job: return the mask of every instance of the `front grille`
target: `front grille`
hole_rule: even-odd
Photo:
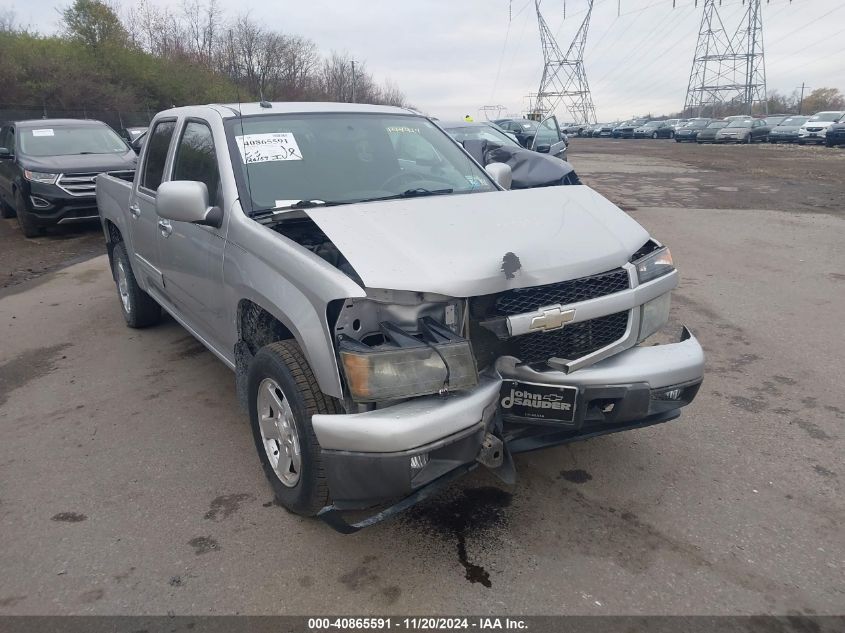
[[[494,362],[497,357],[505,355],[513,356],[528,364],[542,363],[553,357],[574,360],[605,347],[622,338],[626,332],[629,312],[625,311],[574,324],[568,324],[562,329],[549,332],[538,332],[499,340],[492,331],[481,325],[482,321],[537,311],[541,307],[558,304],[565,305],[609,295],[629,288],[629,276],[625,269],[619,268],[601,274],[537,287],[510,290],[497,295],[489,295],[473,298],[470,302],[470,337],[480,370]]]
[[[629,276],[626,270],[619,268],[607,272],[587,277],[541,286],[506,291],[496,297],[493,308],[496,316],[507,316],[536,311],[541,307],[558,304],[568,304],[587,300],[615,293],[629,288]]]
[[[514,344],[513,355],[528,364],[544,362],[553,357],[573,360],[589,354],[609,345],[623,336],[627,328],[628,310],[567,326],[560,330],[523,335],[513,339]]]
[[[63,174],[57,182],[58,186],[71,195],[76,196],[93,196],[95,193],[95,179],[99,173],[80,173],[76,174]]]
[[[808,126],[807,131],[812,132],[817,132],[822,131],[823,128],[821,127],[809,127]]]

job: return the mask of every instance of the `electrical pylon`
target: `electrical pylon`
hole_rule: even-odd
[[[538,92],[532,108],[532,112],[540,115],[551,114],[561,105],[567,109],[574,123],[596,123],[596,115],[584,67],[583,56],[594,0],[587,0],[588,6],[587,13],[565,55],[561,50],[540,11],[540,0],[535,0],[544,64],[543,72]]]
[[[741,105],[746,114],[752,114],[755,106],[767,114],[767,98],[763,40],[762,0],[747,0],[746,8],[736,29],[731,31],[725,25],[717,7],[717,0],[704,0],[703,13],[684,108],[686,114],[719,116],[720,107],[730,104]]]

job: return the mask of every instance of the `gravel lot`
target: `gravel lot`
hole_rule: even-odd
[[[61,269],[66,260],[102,252],[97,227],[26,241],[11,220],[2,220],[2,271],[12,274],[0,294],[0,614],[446,613],[605,614],[841,614],[845,608],[845,503],[842,496],[845,347],[840,316],[845,312],[844,150],[776,146],[710,147],[668,142],[573,139],[570,156],[585,181],[621,205],[672,249],[683,279],[674,299],[671,332],[688,323],[707,350],[707,377],[696,402],[672,423],[518,457],[518,483],[510,489],[480,471],[397,520],[345,538],[315,520],[294,517],[272,503],[246,422],[236,403],[232,374],[173,321],[144,332],[124,328],[105,258],[101,256]]]

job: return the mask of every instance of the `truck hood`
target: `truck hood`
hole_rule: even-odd
[[[307,213],[347,259],[367,287],[435,293],[456,297],[468,297],[557,282],[603,272],[623,265],[649,238],[648,232],[614,204],[586,186],[560,186],[524,190],[441,196],[308,209]]]
[[[91,154],[36,157],[20,155],[18,161],[22,168],[34,171],[41,171],[51,173],[88,173],[135,169],[137,157],[131,149],[124,154]]]

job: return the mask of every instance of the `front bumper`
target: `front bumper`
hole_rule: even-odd
[[[807,133],[799,133],[798,139],[797,139],[799,143],[824,143],[826,139],[826,133],[825,129],[820,131]]]
[[[69,194],[58,186],[43,183],[31,182],[28,188],[27,200],[31,217],[38,226],[46,226],[82,222],[99,218],[96,200],[96,196],[76,196]]]
[[[446,396],[430,396],[413,399],[382,409],[357,414],[312,416],[312,425],[321,446],[332,498],[337,509],[365,508],[412,494],[456,469],[475,462],[483,443],[490,433],[502,438],[509,452],[520,452],[666,421],[679,416],[679,409],[693,401],[703,378],[704,352],[695,337],[684,327],[680,341],[675,344],[634,347],[585,368],[568,373],[554,370],[540,371],[518,365],[513,357],[500,357],[494,370],[482,376],[478,386],[471,390]],[[575,420],[571,423],[552,424],[503,416],[499,401],[500,388],[504,379],[547,385],[578,386]]]

